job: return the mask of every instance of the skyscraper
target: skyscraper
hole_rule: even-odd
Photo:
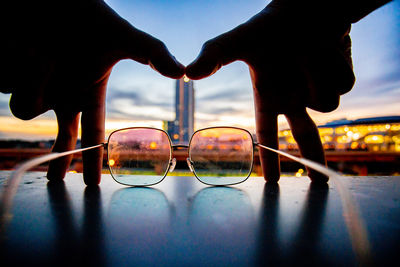
[[[175,106],[175,110],[176,116],[174,121],[169,121],[167,124],[167,131],[171,137],[173,141],[178,141],[184,143],[188,142],[194,130],[194,90],[193,81],[185,77],[176,81],[176,85]]]

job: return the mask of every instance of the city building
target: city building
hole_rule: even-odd
[[[325,150],[342,151],[358,151],[381,152],[400,152],[400,116],[386,116],[384,117],[365,118],[354,120],[341,120],[333,121],[318,127],[321,140]],[[279,131],[279,145],[281,150],[297,150],[298,148],[290,129]]]
[[[194,85],[193,81],[189,79],[185,76],[185,77],[180,79],[176,81],[175,94],[175,114],[176,116],[174,121],[168,121],[164,122],[164,128],[170,136],[173,142],[188,143],[190,138],[194,131],[194,110],[195,106],[194,95]]]

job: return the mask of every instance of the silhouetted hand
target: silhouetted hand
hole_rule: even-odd
[[[245,23],[228,32],[206,42],[203,47],[198,58],[186,68],[186,75],[193,79],[201,79],[214,73],[223,66],[237,60],[241,60],[248,64],[253,86],[257,135],[259,143],[274,148],[278,148],[278,135],[277,118],[278,114],[284,114],[288,121],[295,139],[298,144],[303,157],[325,164],[324,152],[316,126],[307,113],[306,107],[323,112],[328,112],[337,108],[340,96],[351,89],[355,80],[352,69],[351,54],[351,43],[349,35],[351,22],[336,18],[333,14],[318,14],[312,9],[305,8],[299,3],[295,6],[289,5],[295,1],[272,1],[265,9]],[[275,182],[280,178],[279,157],[274,153],[260,150],[261,162],[265,180]],[[326,182],[328,178],[308,168],[309,176],[313,182]],[[298,1],[303,3],[308,1]]]
[[[168,77],[178,79],[184,75],[184,67],[169,52],[162,42],[135,28],[120,17],[101,0],[59,1],[48,1],[25,1],[21,3],[8,3],[3,6],[0,29],[3,36],[0,46],[0,73],[1,77],[0,86],[1,92],[12,93],[10,104],[11,110],[16,117],[26,120],[31,119],[49,110],[55,110],[58,124],[58,135],[52,151],[62,151],[74,149],[76,144],[80,114],[81,112],[82,148],[104,142],[104,134],[106,85],[113,65],[122,59],[132,59],[141,63],[150,65],[153,69]],[[86,184],[99,184],[101,175],[103,148],[83,153],[84,179]],[[48,174],[49,179],[62,179],[73,157],[65,157],[50,163]]]

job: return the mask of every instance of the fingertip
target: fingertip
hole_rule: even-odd
[[[63,159],[53,160],[49,166],[48,169],[47,174],[46,176],[49,181],[60,181],[64,179],[68,166],[66,168],[65,166],[68,164],[69,165],[72,159],[72,157],[68,157],[68,159]],[[65,162],[69,162],[67,164]]]
[[[305,158],[319,163],[326,166],[326,160],[324,150],[321,141],[318,129],[316,125],[305,109],[301,110],[297,110],[295,113],[285,114],[288,121],[294,138],[298,144],[301,155]],[[323,174],[308,167],[306,167],[309,177],[313,183],[325,183],[328,181],[329,177]]]
[[[166,73],[162,74],[173,79],[178,79],[182,78],[185,74],[185,66],[178,61],[174,56],[170,56],[173,60],[173,62],[171,62],[171,68],[168,68]]]
[[[313,190],[329,190],[328,180],[326,178],[326,181],[322,180],[312,180],[310,184],[310,189]]]
[[[180,79],[185,73],[185,66],[178,61],[168,50],[164,44],[157,47],[157,49],[153,51],[155,53],[149,61],[149,65],[155,70],[161,74],[167,77],[175,79]]]
[[[83,176],[84,182],[87,186],[91,186],[90,187],[99,185],[101,181],[102,158],[103,152],[103,148],[98,148],[101,150],[87,151],[83,152],[83,158],[84,162],[83,167]]]
[[[185,66],[178,61],[177,61],[175,57],[174,56],[175,61],[177,64],[177,68],[174,76],[170,78],[178,79],[182,78],[185,74]]]
[[[222,64],[219,63],[219,59],[220,55],[213,46],[206,43],[203,48],[198,57],[191,63],[186,67],[185,72],[186,76],[191,79],[196,80],[204,78],[209,76],[213,74],[221,68]]]
[[[62,152],[72,150],[74,149],[76,144],[78,132],[79,117],[79,113],[75,113],[63,112],[56,111],[58,127],[58,132],[57,137],[52,150],[54,152]],[[47,175],[48,180],[53,181],[62,180],[65,176],[73,157],[72,155],[68,155],[54,160],[49,163]]]
[[[205,78],[212,75],[220,69],[221,65],[218,65],[217,62],[211,62],[211,60],[207,59],[199,59],[201,60],[196,60],[186,67],[185,72],[186,76],[191,79],[193,80],[197,80]]]
[[[313,170],[309,170],[309,171],[308,175],[311,181],[314,186],[320,186],[322,187],[327,185],[329,178],[329,177],[325,175]]]
[[[264,167],[264,178],[267,183],[273,184],[277,184],[280,179],[280,169],[279,156],[276,160],[274,157],[274,155],[272,155],[266,160],[270,162],[271,167]],[[275,153],[273,152],[266,152],[269,153]],[[267,158],[267,156],[264,156],[264,158]],[[266,165],[264,162],[264,166]]]
[[[193,80],[198,80],[206,77],[210,75],[209,73],[204,74],[199,72],[196,62],[197,61],[193,61],[192,63],[188,65],[185,69],[185,75],[189,78]]]

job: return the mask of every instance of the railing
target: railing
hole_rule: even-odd
[[[346,172],[345,168],[354,169],[354,173],[361,175],[365,175],[368,174],[368,168],[379,163],[384,169],[386,165],[391,169],[390,173],[400,173],[400,152],[389,152],[345,151],[325,151],[326,158],[329,165],[333,165],[338,169]],[[0,169],[13,169],[16,164],[29,159],[33,157],[45,154],[50,153],[50,149],[16,149],[0,149]],[[178,163],[185,164],[188,153],[185,149],[173,150],[173,156],[177,159]],[[71,169],[81,172],[81,153],[76,154],[74,154],[73,161]],[[261,174],[261,170],[260,165],[258,151],[256,151],[254,157],[254,169],[257,174]],[[287,164],[296,164],[285,157],[281,157],[283,172],[285,166],[290,166]],[[296,156],[300,155],[298,151],[290,151],[289,153]],[[46,166],[38,167],[37,170],[45,170]],[[103,159],[106,161],[106,151]]]
[[[348,160],[356,162],[363,161],[381,161],[400,161],[400,152],[389,152],[381,151],[377,152],[359,151],[325,151],[325,154],[328,161],[337,162],[346,161]],[[0,149],[0,162],[8,159],[12,159],[18,162],[24,160],[29,159],[33,157],[43,155],[51,152],[51,149],[43,149],[39,148],[31,149],[32,148],[26,149],[6,148],[8,149]],[[182,150],[174,150],[173,155],[178,161],[180,160],[185,161],[188,156],[187,150],[180,149]],[[300,155],[298,151],[291,151],[287,153],[289,153],[296,156]],[[81,159],[81,153],[76,153],[78,154],[74,154],[74,158]],[[283,156],[281,159],[283,161],[291,161]],[[255,156],[256,160],[258,157],[258,151],[256,151]]]

